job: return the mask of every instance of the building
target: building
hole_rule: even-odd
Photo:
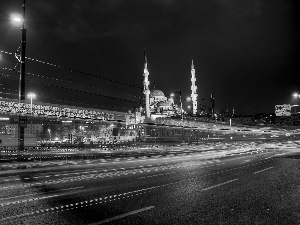
[[[150,97],[149,101],[150,105],[150,110],[151,120],[155,120],[156,118],[163,117],[169,117],[177,115],[179,115],[181,112],[180,106],[179,108],[178,105],[174,104],[174,100],[172,94],[168,99],[165,95],[161,90],[153,89],[155,90],[150,91]]]
[[[174,104],[174,100],[172,94],[168,99],[165,95],[161,90],[158,90],[154,88],[154,90],[150,91],[149,86],[150,82],[148,76],[149,78],[149,73],[147,65],[147,61],[146,52],[144,52],[144,82],[143,80],[145,99],[145,119],[148,120],[155,120],[156,118],[163,117],[168,117],[176,115],[180,115],[185,112],[183,112],[182,107],[181,108]]]
[[[8,134],[4,135],[0,135],[0,148],[2,151],[2,147],[13,147],[16,151],[18,144],[18,138],[17,136],[13,136]],[[37,146],[37,139],[35,135],[31,135],[29,134],[24,136],[24,145],[28,147],[32,147]]]
[[[43,132],[43,125],[41,124],[27,124],[24,130],[24,134],[27,135],[31,135],[29,134],[35,135],[40,133]],[[5,124],[6,134],[8,134],[13,136],[17,136],[18,134],[18,124],[7,124],[6,126]]]
[[[145,119],[145,116],[142,115],[142,110],[143,110],[142,106],[139,110],[137,109],[133,114],[130,110],[129,112],[125,114],[125,125],[127,126],[133,124],[143,123]]]
[[[291,116],[291,105],[289,104],[284,104],[282,105],[275,105],[275,115],[278,116]]]

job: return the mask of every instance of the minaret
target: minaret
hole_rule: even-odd
[[[196,80],[195,75],[195,71],[193,62],[193,58],[192,60],[191,71],[191,81],[192,83],[191,88],[192,94],[191,92],[192,105],[193,115],[196,115],[197,111],[197,96],[198,96],[196,92],[197,88],[197,86],[195,84]]]
[[[143,73],[144,79],[144,83],[143,81],[144,86],[145,102],[145,108],[146,118],[150,118],[150,112],[149,97],[150,93],[149,86],[150,83],[148,79],[149,73],[147,67],[147,61],[146,52],[144,49],[144,75]]]

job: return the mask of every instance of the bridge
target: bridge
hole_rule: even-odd
[[[0,101],[0,114],[9,115],[25,115],[37,117],[42,117],[64,119],[68,119],[72,120],[77,119],[85,120],[106,121],[125,121],[125,112],[122,112],[106,110],[87,108],[83,108],[71,106],[63,105],[59,105],[47,103],[37,103],[35,104],[19,103],[18,100],[5,99]]]

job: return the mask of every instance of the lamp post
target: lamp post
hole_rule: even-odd
[[[49,127],[48,129],[50,142],[51,144],[51,129]]]
[[[177,91],[179,92],[174,92],[175,93],[179,93],[180,97],[179,95],[180,99],[180,103],[181,117],[182,122],[183,120],[183,108],[182,104],[181,91]],[[171,96],[175,96],[174,95],[172,92]]]
[[[292,93],[294,94],[292,95],[296,100],[300,98],[300,94],[296,93]],[[296,107],[299,105],[293,105],[290,107],[295,107],[295,115],[296,113]],[[296,102],[297,104],[297,101]]]
[[[188,102],[189,102],[193,99],[191,97],[187,97],[185,100]],[[189,105],[186,107],[189,109],[193,108]],[[192,115],[194,115],[193,111],[194,112],[193,110]],[[195,115],[196,115],[196,114],[195,113]]]
[[[33,107],[32,103],[32,99],[36,97],[37,96],[33,93],[29,93],[27,96],[30,98],[31,102],[31,109],[30,113],[32,117],[32,112],[33,112],[32,109],[33,108],[32,105]],[[33,132],[32,122],[32,118],[31,119],[31,134],[33,134],[33,133],[32,130]]]
[[[18,22],[22,22],[21,33],[22,34],[21,41],[20,55],[18,59],[20,64],[20,69],[19,88],[19,107],[21,103],[25,101],[25,60],[26,42],[26,38],[25,19],[25,0],[23,0],[23,5],[22,3],[23,10],[23,14],[22,18],[13,18],[14,21]],[[18,148],[20,150],[24,150],[24,130],[27,122],[22,115],[19,115],[19,123],[18,127],[19,129]],[[22,123],[25,121],[25,125],[20,123],[20,120],[22,120]]]
[[[32,105],[33,107],[32,102],[33,98],[34,98],[37,96],[33,93],[29,93],[27,96],[30,98],[31,102],[31,116],[33,111],[32,112],[32,107],[33,109]]]
[[[19,89],[19,99],[24,101],[25,99],[25,60],[26,42],[26,37],[25,20],[25,0],[23,0],[23,6],[22,4],[23,10],[23,18],[21,32],[22,32],[21,49],[20,67],[20,72]]]
[[[182,102],[181,91],[179,91],[180,96],[180,100],[181,114],[181,119],[183,122],[183,109]]]
[[[212,92],[210,97],[211,103],[211,118],[214,119],[214,115],[215,111],[214,107],[215,103],[214,99],[214,95]]]

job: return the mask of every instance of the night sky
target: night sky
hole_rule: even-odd
[[[276,104],[300,104],[291,95],[296,91],[300,92],[299,55],[299,4],[297,0],[184,0],[66,0],[38,1],[26,0],[25,26],[27,30],[27,43],[26,56],[65,67],[60,68],[26,60],[26,71],[32,75],[26,75],[26,92],[32,91],[38,94],[36,101],[73,105],[79,105],[91,108],[119,107],[119,111],[139,106],[143,77],[143,56],[145,48],[147,52],[150,85],[150,89],[161,89],[166,95],[181,90],[184,98],[190,96],[191,76],[190,71],[192,57],[195,65],[198,90],[198,105],[210,106],[209,93],[214,92],[216,111],[231,110],[234,106],[236,114],[251,114],[263,112],[272,113]],[[10,19],[11,13],[22,13],[22,0],[0,0],[0,50],[14,53],[18,48],[21,37],[20,25],[13,24]],[[18,73],[5,69],[0,69],[0,95],[5,98],[18,98]],[[1,53],[0,67],[13,69],[17,62],[13,55]],[[184,101],[184,109],[189,104]]]

